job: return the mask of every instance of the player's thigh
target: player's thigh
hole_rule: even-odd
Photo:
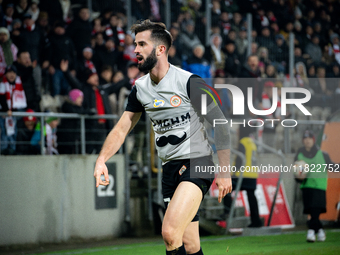
[[[199,227],[199,221],[193,221],[195,222],[190,222],[186,229],[185,230],[183,236],[183,241],[187,254],[192,254],[197,253],[200,249]]]
[[[179,234],[183,235],[185,230],[188,225],[192,220],[196,214],[199,208],[202,198],[202,192],[200,188],[195,184],[187,181],[183,181],[178,185],[165,213],[162,227],[163,231],[169,231],[177,235]]]

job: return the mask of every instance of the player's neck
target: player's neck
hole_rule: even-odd
[[[150,77],[154,83],[158,84],[164,77],[167,73],[170,67],[169,63],[166,58],[165,60],[159,60],[156,65],[150,72]]]

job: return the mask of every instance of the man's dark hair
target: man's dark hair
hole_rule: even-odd
[[[160,22],[153,22],[148,19],[144,20],[141,20],[131,26],[131,31],[136,35],[140,32],[151,30],[151,39],[157,43],[161,43],[165,45],[167,53],[172,44],[172,37],[170,33],[166,28],[165,24]]]

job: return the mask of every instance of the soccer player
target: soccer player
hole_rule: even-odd
[[[198,105],[195,106],[190,98],[190,80],[199,77],[171,65],[168,61],[168,51],[172,43],[172,38],[163,23],[155,23],[145,19],[133,25],[131,29],[135,34],[135,52],[138,62],[138,68],[147,74],[137,80],[129,96],[127,106],[118,123],[109,134],[97,159],[94,172],[96,180],[96,186],[109,184],[108,172],[105,162],[118,151],[125,138],[135,125],[145,110],[152,121],[155,134],[157,153],[163,163],[162,191],[166,210],[162,227],[162,234],[166,247],[166,254],[180,255],[185,254],[203,254],[200,246],[198,220],[198,210],[205,193],[209,190],[213,178],[192,178],[190,170],[194,165],[205,166],[213,166],[211,158],[212,151],[207,139],[204,127],[197,112],[194,108],[200,109]],[[230,141],[228,125],[218,125],[215,129],[215,141],[220,167],[228,167],[230,162]],[[219,190],[219,203],[232,189],[230,174],[226,172],[220,172],[215,180]],[[212,102],[208,102],[206,120],[212,124],[214,119],[226,119],[219,108]],[[101,175],[105,175],[105,181],[101,179]]]

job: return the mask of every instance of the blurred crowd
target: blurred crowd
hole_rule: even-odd
[[[16,118],[12,116],[12,111],[77,113],[92,115],[115,114],[120,116],[124,110],[126,99],[136,79],[144,75],[137,67],[134,51],[134,37],[127,26],[126,3],[122,1],[94,1],[91,10],[86,6],[87,0],[0,0],[0,103],[0,111],[7,112],[8,117],[0,119],[1,137],[1,154],[40,154],[40,125],[35,117]],[[171,0],[171,26],[169,30],[175,42],[169,51],[169,62],[204,78],[220,79],[231,78],[242,88],[252,85],[254,105],[260,109],[270,109],[273,86],[279,90],[293,79],[293,86],[307,88],[313,94],[308,106],[312,114],[312,119],[323,120],[339,108],[340,86],[340,45],[339,41],[340,23],[340,0],[321,1],[317,0],[212,0],[210,42],[205,43],[206,5],[205,0]],[[65,154],[80,153],[80,120],[48,118],[44,126],[46,154]],[[105,137],[114,124],[111,119],[86,119],[86,153],[98,153]],[[131,0],[132,15],[135,20],[148,19],[164,22],[165,0]],[[223,103],[223,111],[227,117],[232,117],[232,96],[224,90],[219,90]],[[294,78],[289,77],[289,35],[294,32]],[[247,13],[252,13],[251,42],[247,38]],[[242,84],[242,78],[253,78],[246,85]],[[307,117],[297,111],[298,118]],[[247,51],[249,44],[252,50],[250,56]]]

